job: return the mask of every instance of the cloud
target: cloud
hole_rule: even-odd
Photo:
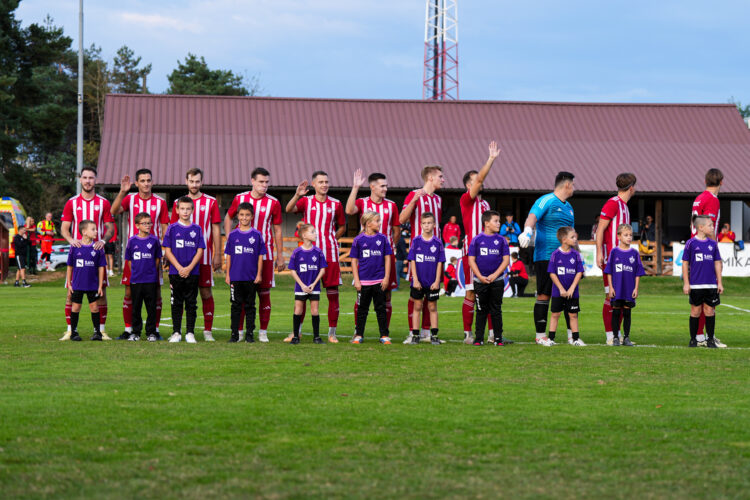
[[[153,28],[166,29],[183,32],[189,32],[195,34],[199,34],[204,32],[203,27],[199,24],[192,22],[188,22],[174,17],[170,17],[158,14],[146,14],[131,12],[120,12],[116,15],[127,24],[136,24],[142,27],[147,26]]]

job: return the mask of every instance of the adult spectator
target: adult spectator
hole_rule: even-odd
[[[736,240],[736,234],[732,231],[729,223],[724,223],[721,230],[720,234],[718,236],[718,241],[725,243],[734,243]]]
[[[640,238],[641,242],[647,241],[650,242],[654,242],[656,238],[655,235],[655,226],[652,215],[647,215],[644,223],[641,230]]]
[[[509,281],[510,286],[513,293],[512,297],[524,297],[528,296],[524,293],[525,288],[528,284],[528,275],[525,266],[520,260],[518,252],[512,252],[510,256],[512,263],[509,269],[510,276]]]
[[[456,216],[450,216],[449,220],[443,228],[443,239],[445,244],[449,244],[452,237],[456,237],[460,240],[461,231],[459,225],[455,222],[457,221]]]
[[[114,269],[114,256],[116,249],[116,244],[118,235],[117,224],[113,225],[114,229],[112,237],[106,242],[104,247],[107,264],[107,277],[114,277],[113,267]]]
[[[501,226],[500,234],[506,238],[510,245],[518,246],[518,236],[521,232],[519,225],[513,220],[514,216],[510,213],[508,213],[505,218],[505,222]]]
[[[406,274],[404,270],[405,269],[404,264],[408,256],[408,250],[407,246],[406,241],[410,236],[408,230],[405,229],[401,231],[401,236],[396,245],[396,257],[397,279],[400,287],[400,280],[406,278]]]
[[[592,226],[590,236],[590,240],[594,241],[595,243],[596,239],[596,235],[597,231],[600,221],[600,217],[598,214],[595,218],[594,223]]]
[[[27,267],[30,274],[37,275],[37,264],[38,255],[37,246],[38,242],[37,227],[33,217],[27,216],[24,227],[26,227],[29,243],[27,259]]]
[[[45,219],[38,223],[37,228],[37,232],[40,243],[41,256],[40,263],[43,263],[46,270],[49,270],[50,261],[54,236],[56,232],[56,227],[52,219],[52,213],[48,211],[45,215]]]
[[[546,332],[549,303],[552,291],[552,281],[547,270],[551,254],[558,247],[557,232],[559,228],[567,226],[574,227],[574,213],[571,205],[567,200],[574,194],[574,174],[562,170],[556,175],[554,191],[544,195],[536,200],[524,225],[524,230],[519,237],[519,243],[521,247],[528,247],[535,227],[536,233],[534,252],[534,264],[537,283],[537,296],[533,312],[533,316],[536,333],[536,343],[545,346],[555,345],[547,336]],[[572,333],[568,327],[569,337]]]

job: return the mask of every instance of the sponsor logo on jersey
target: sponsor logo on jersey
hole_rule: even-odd
[[[557,273],[558,275],[562,275],[566,274],[566,268],[564,267],[557,267]]]
[[[141,258],[141,252],[134,252],[133,255],[133,260],[140,260]]]
[[[486,248],[480,248],[480,255],[483,256],[487,256],[488,254],[488,249]]]
[[[698,253],[700,254],[695,254],[695,258],[697,262],[700,262],[704,260],[704,258],[703,254]]]
[[[84,267],[84,259],[76,259],[76,267]]]
[[[370,257],[370,250],[366,249],[365,248],[362,252],[362,254],[363,258],[367,258]]]
[[[234,249],[234,253],[237,254],[242,254],[243,252],[242,246],[235,246]]]
[[[300,263],[299,270],[301,272],[307,272],[308,268],[307,264],[302,263],[301,265]]]

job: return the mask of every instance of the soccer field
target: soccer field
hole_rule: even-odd
[[[291,280],[283,277],[272,295],[271,343],[229,344],[229,291],[223,282],[216,284],[216,343],[58,342],[64,328],[64,292],[60,280],[27,288],[0,287],[0,491],[3,498],[75,497],[140,498],[258,497],[269,498],[493,498],[497,497],[616,498],[747,497],[750,486],[750,343],[750,280],[725,278],[726,293],[717,312],[717,334],[730,349],[688,349],[688,305],[677,278],[644,278],[638,306],[633,313],[633,348],[603,346],[600,280],[592,277],[582,283],[581,335],[589,347],[535,346],[531,312],[534,298],[504,300],[505,335],[516,341],[515,345],[474,347],[461,344],[461,298],[439,300],[442,346],[400,344],[406,333],[406,288],[394,293],[393,346],[378,345],[375,315],[370,313],[365,344],[312,345],[309,334],[298,347],[280,342],[291,327]],[[122,286],[110,287],[108,331],[113,337],[122,331]],[[340,337],[347,340],[353,329],[353,287],[342,287]],[[81,312],[80,331],[85,340],[92,334],[87,312]],[[171,333],[166,286],[162,334]],[[303,331],[310,332],[308,315]]]

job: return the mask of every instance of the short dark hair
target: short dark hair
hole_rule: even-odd
[[[177,200],[177,204],[178,206],[181,204],[186,203],[192,205],[190,206],[194,206],[194,201],[188,196],[182,196]]]
[[[701,214],[694,214],[693,213],[691,223],[692,221],[693,226],[697,228],[699,225],[703,225],[706,224],[711,221],[711,217],[709,215]]]
[[[573,181],[575,177],[574,174],[566,171],[561,171],[556,175],[555,182],[555,187],[561,186],[560,185],[565,182],[572,181]]]
[[[320,170],[313,172],[311,179],[313,180],[317,177],[321,175],[323,175],[328,176],[328,175],[325,171]]]
[[[470,180],[473,174],[478,174],[478,171],[474,170],[469,170],[471,171],[466,172],[463,177],[463,185],[465,186]]]
[[[628,189],[636,184],[636,176],[631,173],[622,173],[617,176],[616,180],[616,184],[619,191],[624,191]]]
[[[251,173],[251,178],[254,179],[259,175],[268,176],[270,177],[270,172],[266,169],[262,167],[255,167]]]
[[[85,219],[80,222],[78,226],[78,230],[82,233],[84,229],[85,229],[90,225],[96,225],[94,221],[93,220]]]
[[[492,210],[488,210],[484,212],[483,211],[481,220],[483,225],[490,221],[491,221],[492,217],[497,216],[499,219],[501,215],[498,211]]]
[[[83,166],[81,170],[81,175],[86,171],[90,171],[94,174],[95,178],[97,175],[97,169],[91,166]]]
[[[240,210],[249,210],[253,215],[254,213],[254,208],[252,204],[248,202],[243,202],[238,205],[238,211],[237,209],[238,214]]]
[[[518,260],[519,256],[518,252],[515,252],[515,251],[510,254],[511,258]]]
[[[153,178],[153,176],[151,170],[146,168],[138,169],[135,173],[135,180],[137,181],[139,177],[139,176],[147,174]]]
[[[423,212],[420,218],[420,222],[425,219],[430,218],[434,221],[432,222],[436,222],[436,218],[434,214],[431,212]]]
[[[187,179],[191,176],[200,175],[202,181],[203,177],[203,172],[200,168],[196,167],[194,167],[187,170],[185,178]]]
[[[151,219],[151,217],[149,213],[145,212],[140,212],[135,216],[134,220],[136,224],[138,224],[145,219]]]
[[[563,226],[558,229],[557,234],[557,238],[560,243],[562,243],[563,239],[571,232],[575,231],[573,227],[567,226]]]
[[[368,183],[372,183],[382,179],[386,179],[386,178],[385,174],[377,172],[373,173],[368,176]]]
[[[723,174],[721,170],[716,168],[712,168],[707,171],[705,178],[705,183],[706,187],[715,187],[720,185],[724,178]]]

